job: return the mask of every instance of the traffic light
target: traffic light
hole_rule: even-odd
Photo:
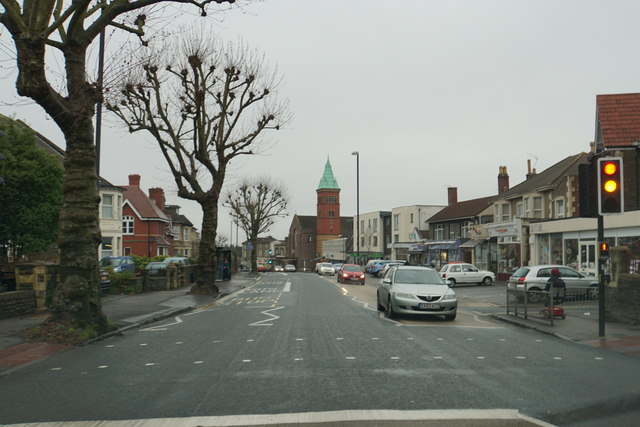
[[[579,217],[598,217],[597,198],[596,191],[597,187],[596,176],[596,159],[589,159],[588,163],[580,164],[578,165],[579,171],[579,179],[578,183],[579,187]]]
[[[598,212],[600,215],[622,213],[624,211],[622,157],[606,157],[598,159]]]
[[[609,258],[609,247],[608,243],[604,242],[601,242],[599,245],[600,251],[600,258]]]

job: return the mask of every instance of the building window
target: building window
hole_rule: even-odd
[[[410,223],[413,224],[414,222],[414,214],[412,213],[410,213]]]
[[[377,236],[373,236],[373,247],[377,247],[378,245],[378,238]]]
[[[160,256],[168,256],[169,254],[168,247],[164,246],[158,246],[158,253],[156,253]]]
[[[102,237],[101,252],[101,257],[105,257],[112,256],[113,254],[113,238],[111,237]]]
[[[329,204],[336,204],[337,202],[337,196],[327,196],[326,199],[326,203]]]
[[[542,213],[542,197],[534,197],[533,200],[533,217],[536,218],[543,218]]]
[[[555,210],[556,218],[564,218],[565,216],[565,206],[564,199],[557,199],[555,202]]]
[[[101,201],[102,203],[102,218],[113,218],[113,195],[110,195],[104,194]]]
[[[469,230],[473,227],[473,222],[469,221],[462,224],[464,225],[461,228],[461,237],[464,238],[469,238],[470,236]]]
[[[510,205],[507,203],[503,203],[505,204],[501,204],[501,211],[502,209],[501,216],[501,221],[505,222],[510,220]]]
[[[373,218],[373,232],[377,232],[378,230],[378,221],[376,217],[374,220]]]
[[[399,229],[399,214],[397,214],[393,216],[393,226],[394,231],[398,231]]]
[[[365,240],[364,236],[360,239],[361,241],[360,246],[363,247],[365,247]]]
[[[516,206],[516,213],[515,217],[518,218],[524,217],[523,216],[524,212],[522,203],[517,203]]]
[[[364,220],[361,220],[360,223],[360,233],[364,233]]]
[[[399,236],[398,234],[394,234],[394,243],[398,243],[399,241]]]
[[[444,238],[444,225],[442,224],[436,224],[434,228],[434,239],[437,240],[443,240]]]
[[[128,235],[133,235],[134,233],[134,217],[129,215],[124,215],[123,218],[122,228],[123,234]]]
[[[333,210],[329,210],[328,215],[330,217],[335,217],[335,211]]]
[[[311,243],[312,241],[312,237],[310,234],[308,237],[308,242]]]
[[[316,203],[321,204],[322,202],[322,197],[320,196],[318,196],[318,202]]]
[[[449,238],[451,239],[455,239],[457,234],[456,225],[454,224],[449,224]]]
[[[132,250],[131,247],[125,247],[124,250],[124,255],[130,255],[132,254]]]
[[[188,228],[183,228],[182,232],[183,236],[183,240],[185,241],[189,241],[190,239],[190,229]]]
[[[524,216],[527,218],[531,217],[530,216],[530,207],[529,198],[524,198]]]

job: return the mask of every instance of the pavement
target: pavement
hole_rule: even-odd
[[[237,273],[231,280],[216,283],[220,290],[218,296],[202,295],[189,295],[189,287],[165,291],[157,291],[131,295],[105,295],[102,300],[104,313],[119,329],[105,336],[96,339],[102,339],[148,323],[177,315],[206,305],[224,296],[237,292],[255,281],[257,277],[244,273]],[[599,323],[597,313],[580,309],[567,310],[566,319],[554,319],[554,326],[534,316],[524,317],[521,311],[518,316],[506,313],[506,307],[496,307],[496,311],[490,316],[505,322],[532,329],[580,344],[613,351],[635,357],[640,357],[640,326],[606,322],[604,336],[599,337]],[[41,324],[48,316],[47,312],[0,320],[0,374],[51,355],[70,347],[58,344],[36,343],[25,342],[22,330]]]

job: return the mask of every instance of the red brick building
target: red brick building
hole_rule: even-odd
[[[173,256],[173,236],[170,227],[170,219],[163,211],[165,203],[164,191],[160,188],[150,188],[148,197],[140,187],[140,174],[129,175],[129,185],[122,186],[125,190],[124,195],[124,202],[122,210],[123,218],[123,254],[151,257],[162,255]]]

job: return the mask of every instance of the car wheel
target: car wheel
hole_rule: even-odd
[[[484,278],[481,285],[488,286],[492,285],[493,281],[493,279],[492,278],[487,276],[487,277]]]
[[[389,300],[387,302],[387,306],[385,312],[385,317],[392,319],[396,317],[396,315],[394,311],[393,310],[391,299],[390,297]]]
[[[445,315],[445,320],[450,321],[451,321],[455,320],[456,316],[457,313],[456,313],[449,315]]]
[[[527,301],[531,303],[537,303],[541,301],[542,300],[542,296],[540,294],[541,290],[537,288],[530,288],[528,293],[527,296]]]
[[[588,299],[593,300],[597,300],[599,297],[599,286],[597,285],[594,285],[590,286],[587,292],[587,295]]]
[[[380,298],[378,294],[377,295],[377,307],[378,311],[382,312],[385,311],[385,307],[380,304]]]
[[[456,282],[455,279],[451,278],[450,278],[448,279],[447,280],[447,284],[450,288],[454,288],[456,286]]]

